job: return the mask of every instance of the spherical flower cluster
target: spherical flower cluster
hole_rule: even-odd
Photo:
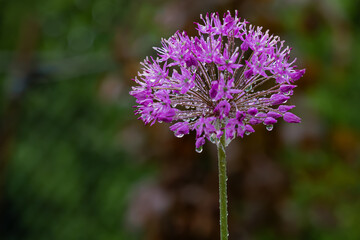
[[[229,142],[236,136],[240,137],[254,132],[253,126],[262,123],[266,126],[266,130],[272,130],[274,124],[281,118],[290,123],[299,123],[301,119],[289,111],[295,105],[285,105],[292,94],[295,87],[294,82],[301,78],[306,69],[299,70],[293,63],[297,60],[289,61],[291,48],[285,46],[278,36],[270,35],[269,31],[263,32],[261,27],[256,27],[239,18],[236,11],[233,17],[229,11],[221,18],[217,13],[207,14],[205,18],[201,16],[203,23],[196,23],[199,37],[190,37],[184,32],[178,31],[168,39],[162,39],[162,47],[154,47],[158,54],[156,59],[147,57],[142,63],[142,70],[134,80],[138,85],[133,87],[130,94],[136,98],[137,105],[135,113],[140,115],[139,119],[152,125],[156,122],[175,122],[170,128],[178,138],[192,131],[196,131],[196,149],[200,153],[206,138],[214,143],[224,135]]]

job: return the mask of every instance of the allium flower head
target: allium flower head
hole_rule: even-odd
[[[262,31],[262,27],[256,27],[239,18],[236,11],[233,17],[229,11],[222,18],[216,13],[208,14],[204,17],[200,16],[204,23],[195,23],[200,36],[190,37],[184,32],[178,31],[168,39],[161,39],[162,47],[154,47],[158,54],[156,59],[147,57],[142,63],[142,70],[134,80],[138,85],[132,88],[130,94],[136,98],[137,105],[135,111],[146,124],[153,124],[157,122],[175,122],[170,128],[178,138],[192,131],[196,131],[196,148],[199,153],[206,138],[214,143],[224,134],[229,143],[235,136],[242,137],[255,131],[253,125],[263,123],[269,131],[273,129],[273,125],[282,117],[286,122],[299,123],[301,119],[288,111],[295,106],[284,105],[293,93],[294,83],[305,73],[305,69],[300,70],[293,64],[296,60],[289,60],[291,48],[285,46],[278,36],[270,35],[268,31]]]

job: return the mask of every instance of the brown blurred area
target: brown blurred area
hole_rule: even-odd
[[[62,37],[48,42],[43,31],[54,34],[40,16],[52,15],[43,10],[22,21],[13,59],[4,72],[12,87],[4,90],[0,139],[0,216],[0,239],[85,239],[206,240],[219,239],[217,153],[214,145],[207,142],[201,155],[195,152],[195,136],[191,134],[179,139],[174,137],[167,124],[145,125],[132,114],[131,106],[136,102],[127,94],[140,67],[139,62],[148,55],[156,56],[151,46],[160,46],[161,37],[168,38],[178,30],[184,30],[190,35],[197,35],[193,22],[200,21],[199,15],[214,12],[238,11],[240,16],[282,38],[290,46],[300,68],[306,68],[306,74],[300,79],[291,103],[297,106],[294,112],[302,118],[302,123],[295,125],[279,122],[270,133],[262,126],[257,126],[255,133],[233,141],[227,148],[230,239],[360,239],[360,231],[357,226],[360,219],[360,140],[359,131],[360,49],[359,45],[360,35],[359,1],[320,0],[210,0],[104,1],[104,5],[98,1],[79,0],[67,5],[56,1],[58,7],[69,11],[76,5],[78,9],[74,14],[90,12],[82,18],[74,19],[74,25],[92,17],[99,30],[94,33],[84,31],[84,40],[75,34],[63,38],[70,47],[62,56],[59,71],[42,69],[38,49],[45,52],[56,46],[62,51]],[[124,9],[121,17],[109,12],[112,8]],[[145,165],[154,168],[150,174],[141,172]],[[55,121],[59,117],[69,113],[69,120]],[[55,21],[59,30],[70,26]],[[48,62],[57,64],[50,52]],[[41,136],[36,138],[39,126],[43,126]],[[78,94],[86,88],[90,94]],[[94,80],[89,88],[88,77]],[[46,110],[35,110],[32,105]],[[40,139],[39,145],[30,145]],[[40,153],[31,152],[36,147]],[[101,51],[103,45],[109,50]],[[63,20],[70,16],[63,14]],[[65,99],[67,91],[71,96]],[[64,191],[59,187],[67,185]]]

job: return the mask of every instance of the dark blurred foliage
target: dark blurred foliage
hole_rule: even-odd
[[[360,109],[360,1],[354,0],[159,0],[78,0],[72,1],[56,0],[0,1],[0,92],[0,239],[12,240],[19,239],[143,239],[154,240],[171,239],[218,240],[218,197],[216,148],[208,143],[201,155],[194,152],[194,136],[190,135],[180,139],[174,137],[165,125],[144,126],[132,113],[133,100],[128,94],[133,78],[139,69],[139,62],[147,55],[155,55],[152,46],[160,46],[160,37],[168,37],[178,29],[186,30],[191,35],[196,34],[193,22],[199,20],[199,14],[214,11],[239,10],[239,15],[256,25],[260,25],[283,38],[293,49],[293,55],[298,58],[298,65],[308,70],[300,81],[292,103],[298,105],[294,112],[303,118],[302,124],[296,125],[280,123],[269,133],[260,125],[255,134],[233,141],[228,148],[230,239],[341,239],[360,240]]]

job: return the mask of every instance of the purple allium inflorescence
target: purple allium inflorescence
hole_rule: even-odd
[[[177,137],[181,137],[191,131],[196,131],[196,148],[199,153],[206,138],[214,143],[224,134],[228,142],[237,136],[242,137],[255,131],[253,125],[263,123],[268,130],[272,130],[275,123],[282,117],[286,122],[298,123],[302,120],[292,113],[287,112],[295,106],[285,104],[293,93],[294,83],[305,73],[305,69],[299,70],[294,64],[295,60],[289,61],[291,48],[285,46],[278,36],[270,35],[269,31],[263,32],[261,27],[256,27],[239,18],[236,11],[233,17],[229,11],[222,18],[216,13],[208,14],[204,17],[200,16],[204,23],[196,23],[199,37],[190,37],[184,32],[178,31],[168,39],[162,39],[162,47],[154,47],[158,54],[156,59],[147,57],[142,63],[142,70],[134,80],[138,85],[132,88],[130,94],[136,98],[137,105],[135,111],[146,124],[158,122],[177,122],[170,127]]]

